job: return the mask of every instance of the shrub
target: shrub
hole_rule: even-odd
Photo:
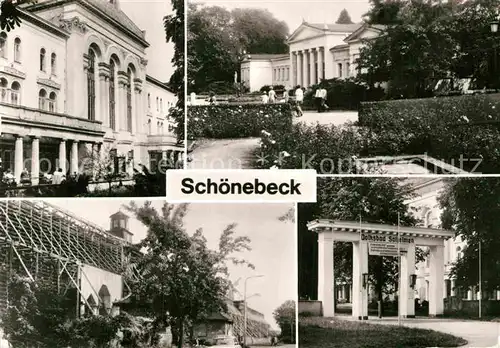
[[[367,127],[371,130],[369,137],[373,147],[369,150],[374,154],[394,155],[409,154],[426,154],[467,170],[473,170],[478,162],[482,161],[481,166],[474,171],[499,173],[498,165],[500,158],[500,134],[498,125],[500,120],[500,101],[491,95],[474,95],[468,96],[449,97],[387,101],[372,103],[362,103],[359,114],[359,124]]]
[[[260,148],[256,150],[256,167],[266,169],[275,167],[283,169],[315,169],[319,174],[359,173],[368,169],[357,167],[356,158],[364,154],[367,140],[366,131],[352,124],[341,126],[317,124],[313,126],[300,123],[295,125],[289,130],[277,130],[273,132],[263,131]]]
[[[274,132],[276,130],[286,131],[291,129],[292,123],[292,114],[290,105],[286,104],[243,104],[239,105],[221,104],[219,105],[192,106],[188,107],[188,119],[189,139],[194,139],[202,137],[207,138],[239,138],[259,136],[262,129]]]
[[[283,93],[284,89],[285,91],[285,86],[283,85],[273,85],[273,89],[278,93]],[[269,92],[270,88],[270,85],[265,85],[261,87],[260,90],[261,93],[265,92]]]
[[[323,85],[327,91],[327,100],[326,102],[330,110],[358,110],[360,103],[366,101],[373,101],[382,100],[386,94],[382,88],[369,88],[365,85],[358,83],[356,80],[352,79],[332,79],[322,81],[319,85],[315,85],[304,94],[304,105],[308,107],[314,107],[314,97],[316,89],[321,85]]]

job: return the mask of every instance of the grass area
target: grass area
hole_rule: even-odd
[[[353,348],[415,348],[438,347],[458,347],[468,343],[467,341],[461,338],[435,331],[422,329],[384,325],[372,324],[329,318],[315,317],[299,318],[299,346],[302,348],[306,347],[323,348],[342,348],[346,347]]]

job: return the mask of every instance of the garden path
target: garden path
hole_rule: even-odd
[[[458,337],[461,337],[468,341],[468,344],[461,347],[477,348],[486,347],[491,348],[496,347],[500,347],[500,322],[492,322],[472,320],[468,320],[441,318],[429,318],[419,317],[414,319],[408,319],[402,320],[402,325],[410,327],[433,330],[451,334]],[[388,325],[398,325],[398,318],[370,318],[369,323]],[[353,317],[339,316],[343,319],[349,319]]]
[[[260,138],[245,138],[243,139],[207,139],[199,140],[196,147],[191,154],[192,161],[187,164],[189,169],[251,169],[253,160],[253,152],[259,145]]]

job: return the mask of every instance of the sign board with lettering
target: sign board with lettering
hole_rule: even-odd
[[[381,256],[398,257],[398,247],[397,243],[370,242],[368,245],[369,255]],[[408,249],[409,245],[408,243],[401,243],[399,246],[400,255],[406,253]]]
[[[365,233],[361,234],[361,241],[376,242],[389,243],[393,243],[397,244],[398,242],[398,237],[395,235],[372,234],[363,234]],[[399,241],[402,244],[413,244],[414,242],[414,238],[410,237],[402,236],[400,236]]]

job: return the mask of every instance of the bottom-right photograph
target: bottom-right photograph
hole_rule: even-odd
[[[400,178],[363,176],[359,177],[318,177],[317,202],[298,204],[298,323],[299,347],[397,348],[409,347],[499,347],[500,340],[500,177],[457,177],[433,176]]]

